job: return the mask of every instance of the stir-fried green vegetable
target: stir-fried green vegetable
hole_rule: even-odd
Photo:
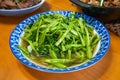
[[[67,17],[60,14],[44,14],[39,17],[34,23],[26,26],[26,30],[23,32],[25,32],[21,39],[22,39],[22,43],[19,47],[19,49],[21,49],[23,53],[24,54],[30,58],[33,58],[38,60],[41,61],[47,65],[48,66],[50,66],[60,68],[65,68],[69,67],[73,65],[79,64],[88,60],[92,58],[93,52],[98,43],[101,38],[95,33],[93,28],[86,23],[82,18],[76,18],[73,13],[71,16]],[[25,43],[25,45],[22,44]]]
[[[104,0],[100,0],[100,6],[103,6]]]

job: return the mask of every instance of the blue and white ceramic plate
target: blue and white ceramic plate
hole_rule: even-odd
[[[36,64],[25,57],[22,53],[17,47],[18,44],[19,46],[20,38],[20,37],[24,31],[26,27],[26,25],[33,23],[37,20],[37,18],[43,14],[52,14],[56,13],[61,14],[65,16],[69,16],[72,12],[73,11],[47,11],[49,12],[45,12],[38,14],[37,14],[26,19],[22,21],[22,22],[18,24],[12,32],[10,36],[10,42],[9,40],[11,50],[15,57],[21,62],[27,66],[34,69],[47,72],[53,72],[60,73],[67,72],[71,72],[84,69],[91,66],[99,61],[100,61],[100,59],[104,57],[104,56],[107,52],[109,48],[110,44],[110,36],[107,30],[103,24],[97,20],[91,17],[84,14],[83,14],[76,12],[76,17],[82,17],[89,25],[93,26],[95,30],[98,34],[98,35],[102,36],[102,38],[100,42],[100,46],[98,50],[97,51],[96,55],[94,55],[93,59],[92,59],[89,61],[80,65],[74,66],[75,67],[70,67],[66,69],[48,68],[41,66],[37,64]]]

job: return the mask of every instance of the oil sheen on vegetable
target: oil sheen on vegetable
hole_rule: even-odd
[[[56,14],[42,14],[33,24],[27,25],[23,35],[21,38],[21,44],[17,46],[22,52],[25,56],[34,62],[40,65],[42,65],[51,68],[60,68],[62,69],[77,65],[78,65],[92,59],[93,55],[93,53],[101,38],[101,37],[97,35],[98,34],[94,32],[95,30],[89,25],[83,19],[79,17],[75,17],[75,13],[73,13],[69,16],[67,16],[67,17],[60,14]]]

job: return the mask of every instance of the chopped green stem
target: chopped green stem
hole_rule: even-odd
[[[104,0],[100,0],[100,6],[103,6]]]
[[[73,62],[73,60],[67,59],[44,59],[41,61],[49,63],[62,63],[63,64]]]
[[[69,30],[67,30],[62,36],[55,44],[57,46],[63,41],[67,34],[68,34]]]

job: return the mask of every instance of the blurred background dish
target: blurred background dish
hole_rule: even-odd
[[[41,1],[35,3],[35,0],[34,3],[32,2],[30,3],[30,1],[28,0],[27,2],[24,3],[24,4],[23,3],[18,4],[17,6],[15,4],[17,4],[17,3],[14,3],[15,2],[9,1],[9,0],[6,0],[6,3],[4,2],[2,3],[2,2],[0,3],[0,15],[3,15],[3,16],[21,16],[21,15],[24,15],[32,12],[38,9],[38,8],[41,7],[43,3],[45,2],[45,0],[41,0]],[[15,1],[19,1],[19,0],[15,0]],[[4,6],[2,6],[3,4]],[[7,4],[5,5],[5,4]],[[8,6],[7,5],[8,5]],[[11,5],[11,6],[10,6]]]
[[[88,15],[93,16],[105,23],[110,22],[108,21],[119,19],[120,17],[120,5],[117,7],[109,6],[111,7],[98,6],[85,3],[79,0],[70,0],[72,3],[77,5],[77,7],[81,8],[84,13]]]

